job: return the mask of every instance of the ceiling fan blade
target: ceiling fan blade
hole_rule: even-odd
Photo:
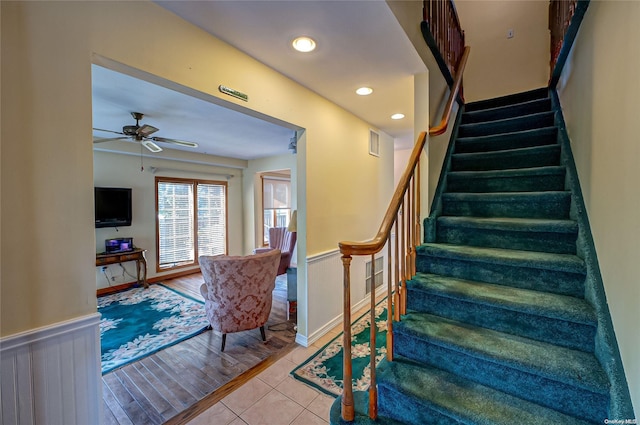
[[[152,137],[151,139],[154,141],[174,144],[187,147],[196,148],[198,147],[198,144],[193,142],[171,139],[160,137]]]
[[[113,141],[122,140],[126,140],[130,138],[125,136],[124,137],[106,138],[94,138],[93,143],[100,143]]]
[[[162,151],[163,149],[157,145],[153,142],[149,140],[142,140],[141,142],[143,146],[153,153],[157,153]]]
[[[124,133],[116,131],[109,130],[96,128],[92,128],[94,129],[92,130],[99,131],[112,133],[124,135]]]
[[[151,134],[156,132],[160,130],[152,126],[146,124],[142,126],[136,131],[136,134],[143,137],[147,137]]]

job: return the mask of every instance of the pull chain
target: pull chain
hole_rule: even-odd
[[[140,168],[140,172],[144,172],[143,157],[143,146],[141,142],[140,145],[140,162],[141,166]]]

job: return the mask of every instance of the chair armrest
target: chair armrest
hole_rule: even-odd
[[[206,283],[203,283],[200,287],[200,292],[204,299],[207,300],[208,298],[208,292],[207,288]]]

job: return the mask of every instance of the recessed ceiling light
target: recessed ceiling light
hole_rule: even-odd
[[[309,52],[313,51],[316,47],[316,42],[309,37],[301,36],[293,40],[292,45],[297,51],[304,52]]]
[[[391,119],[397,120],[402,119],[406,116],[405,115],[401,113],[396,113],[391,116]]]
[[[365,96],[371,94],[373,91],[373,89],[369,87],[361,87],[357,89],[356,92],[358,95]]]

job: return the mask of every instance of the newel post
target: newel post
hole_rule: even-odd
[[[344,299],[343,312],[343,390],[341,402],[342,418],[345,421],[353,421],[355,417],[352,383],[351,339],[351,312],[350,289],[350,265],[352,259],[350,255],[346,254],[342,256],[344,272],[343,283],[343,301]]]

